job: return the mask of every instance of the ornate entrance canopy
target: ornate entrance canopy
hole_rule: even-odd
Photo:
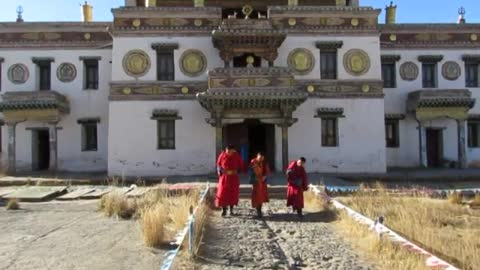
[[[464,120],[468,118],[468,111],[475,105],[475,99],[471,97],[471,92],[466,89],[450,89],[448,90],[422,90],[411,92],[408,96],[407,111],[413,112],[419,121],[424,121],[442,118],[449,118],[457,120]]]
[[[68,114],[70,109],[69,103],[66,97],[54,91],[32,91],[30,92],[8,92],[3,95],[3,100],[0,104],[0,111],[4,113],[5,122],[9,122],[13,123],[18,122],[22,122],[28,120],[32,120],[48,122],[58,122],[60,119],[62,114]]]
[[[212,34],[214,47],[220,51],[220,56],[224,61],[229,62],[236,56],[240,56],[245,53],[252,53],[269,61],[274,61],[278,55],[278,49],[286,38],[286,32],[278,29],[272,25],[271,21],[266,19],[262,20],[234,19],[224,19],[218,29],[214,30]]]

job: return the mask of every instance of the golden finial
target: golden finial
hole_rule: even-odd
[[[247,66],[248,65],[253,65],[253,64],[255,61],[254,57],[252,56],[248,56],[246,59]]]

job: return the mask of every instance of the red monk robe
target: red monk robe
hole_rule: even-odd
[[[307,175],[305,170],[303,166],[298,165],[299,161],[294,161],[290,163],[287,169],[287,183],[288,181],[287,190],[287,207],[291,205],[294,209],[299,210],[303,209],[304,205],[303,192],[308,189],[308,184]]]
[[[263,155],[257,155],[257,157],[251,160],[250,165],[255,175],[256,181],[253,185],[252,196],[251,195],[252,204],[252,208],[261,208],[257,211],[261,211],[262,204],[269,201],[268,189],[267,185],[265,181],[267,176],[271,175],[270,174],[269,166],[265,161]]]
[[[233,150],[229,153],[225,149],[219,156],[217,163],[217,167],[219,170],[219,181],[217,186],[216,203],[217,207],[223,208],[229,206],[238,205],[239,199],[239,191],[240,181],[238,173],[243,167],[242,161],[240,156],[237,152]]]

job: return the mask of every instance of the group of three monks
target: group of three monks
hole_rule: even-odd
[[[222,216],[226,216],[228,208],[230,216],[234,216],[234,206],[238,205],[239,199],[240,183],[239,174],[245,167],[239,153],[235,150],[233,146],[229,145],[219,156],[217,162],[217,172],[219,179],[217,187],[216,202],[217,207],[222,208]],[[258,153],[250,162],[248,168],[249,174],[251,179],[250,182],[253,186],[251,197],[252,207],[256,209],[258,217],[262,217],[262,205],[269,201],[267,182],[270,172],[268,164],[263,153]],[[307,174],[304,168],[305,158],[302,157],[295,161],[292,161],[286,169],[287,187],[287,207],[291,206],[296,213],[301,217],[304,205],[303,192],[307,190],[308,186]]]

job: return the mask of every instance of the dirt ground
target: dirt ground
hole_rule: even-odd
[[[22,210],[14,211],[7,211],[4,207],[0,207],[0,269],[16,270],[43,269],[61,270],[100,269],[159,269],[164,257],[164,250],[150,249],[145,247],[142,242],[139,224],[135,221],[118,220],[114,218],[108,218],[96,211],[96,201],[76,201],[71,202],[21,203]]]

